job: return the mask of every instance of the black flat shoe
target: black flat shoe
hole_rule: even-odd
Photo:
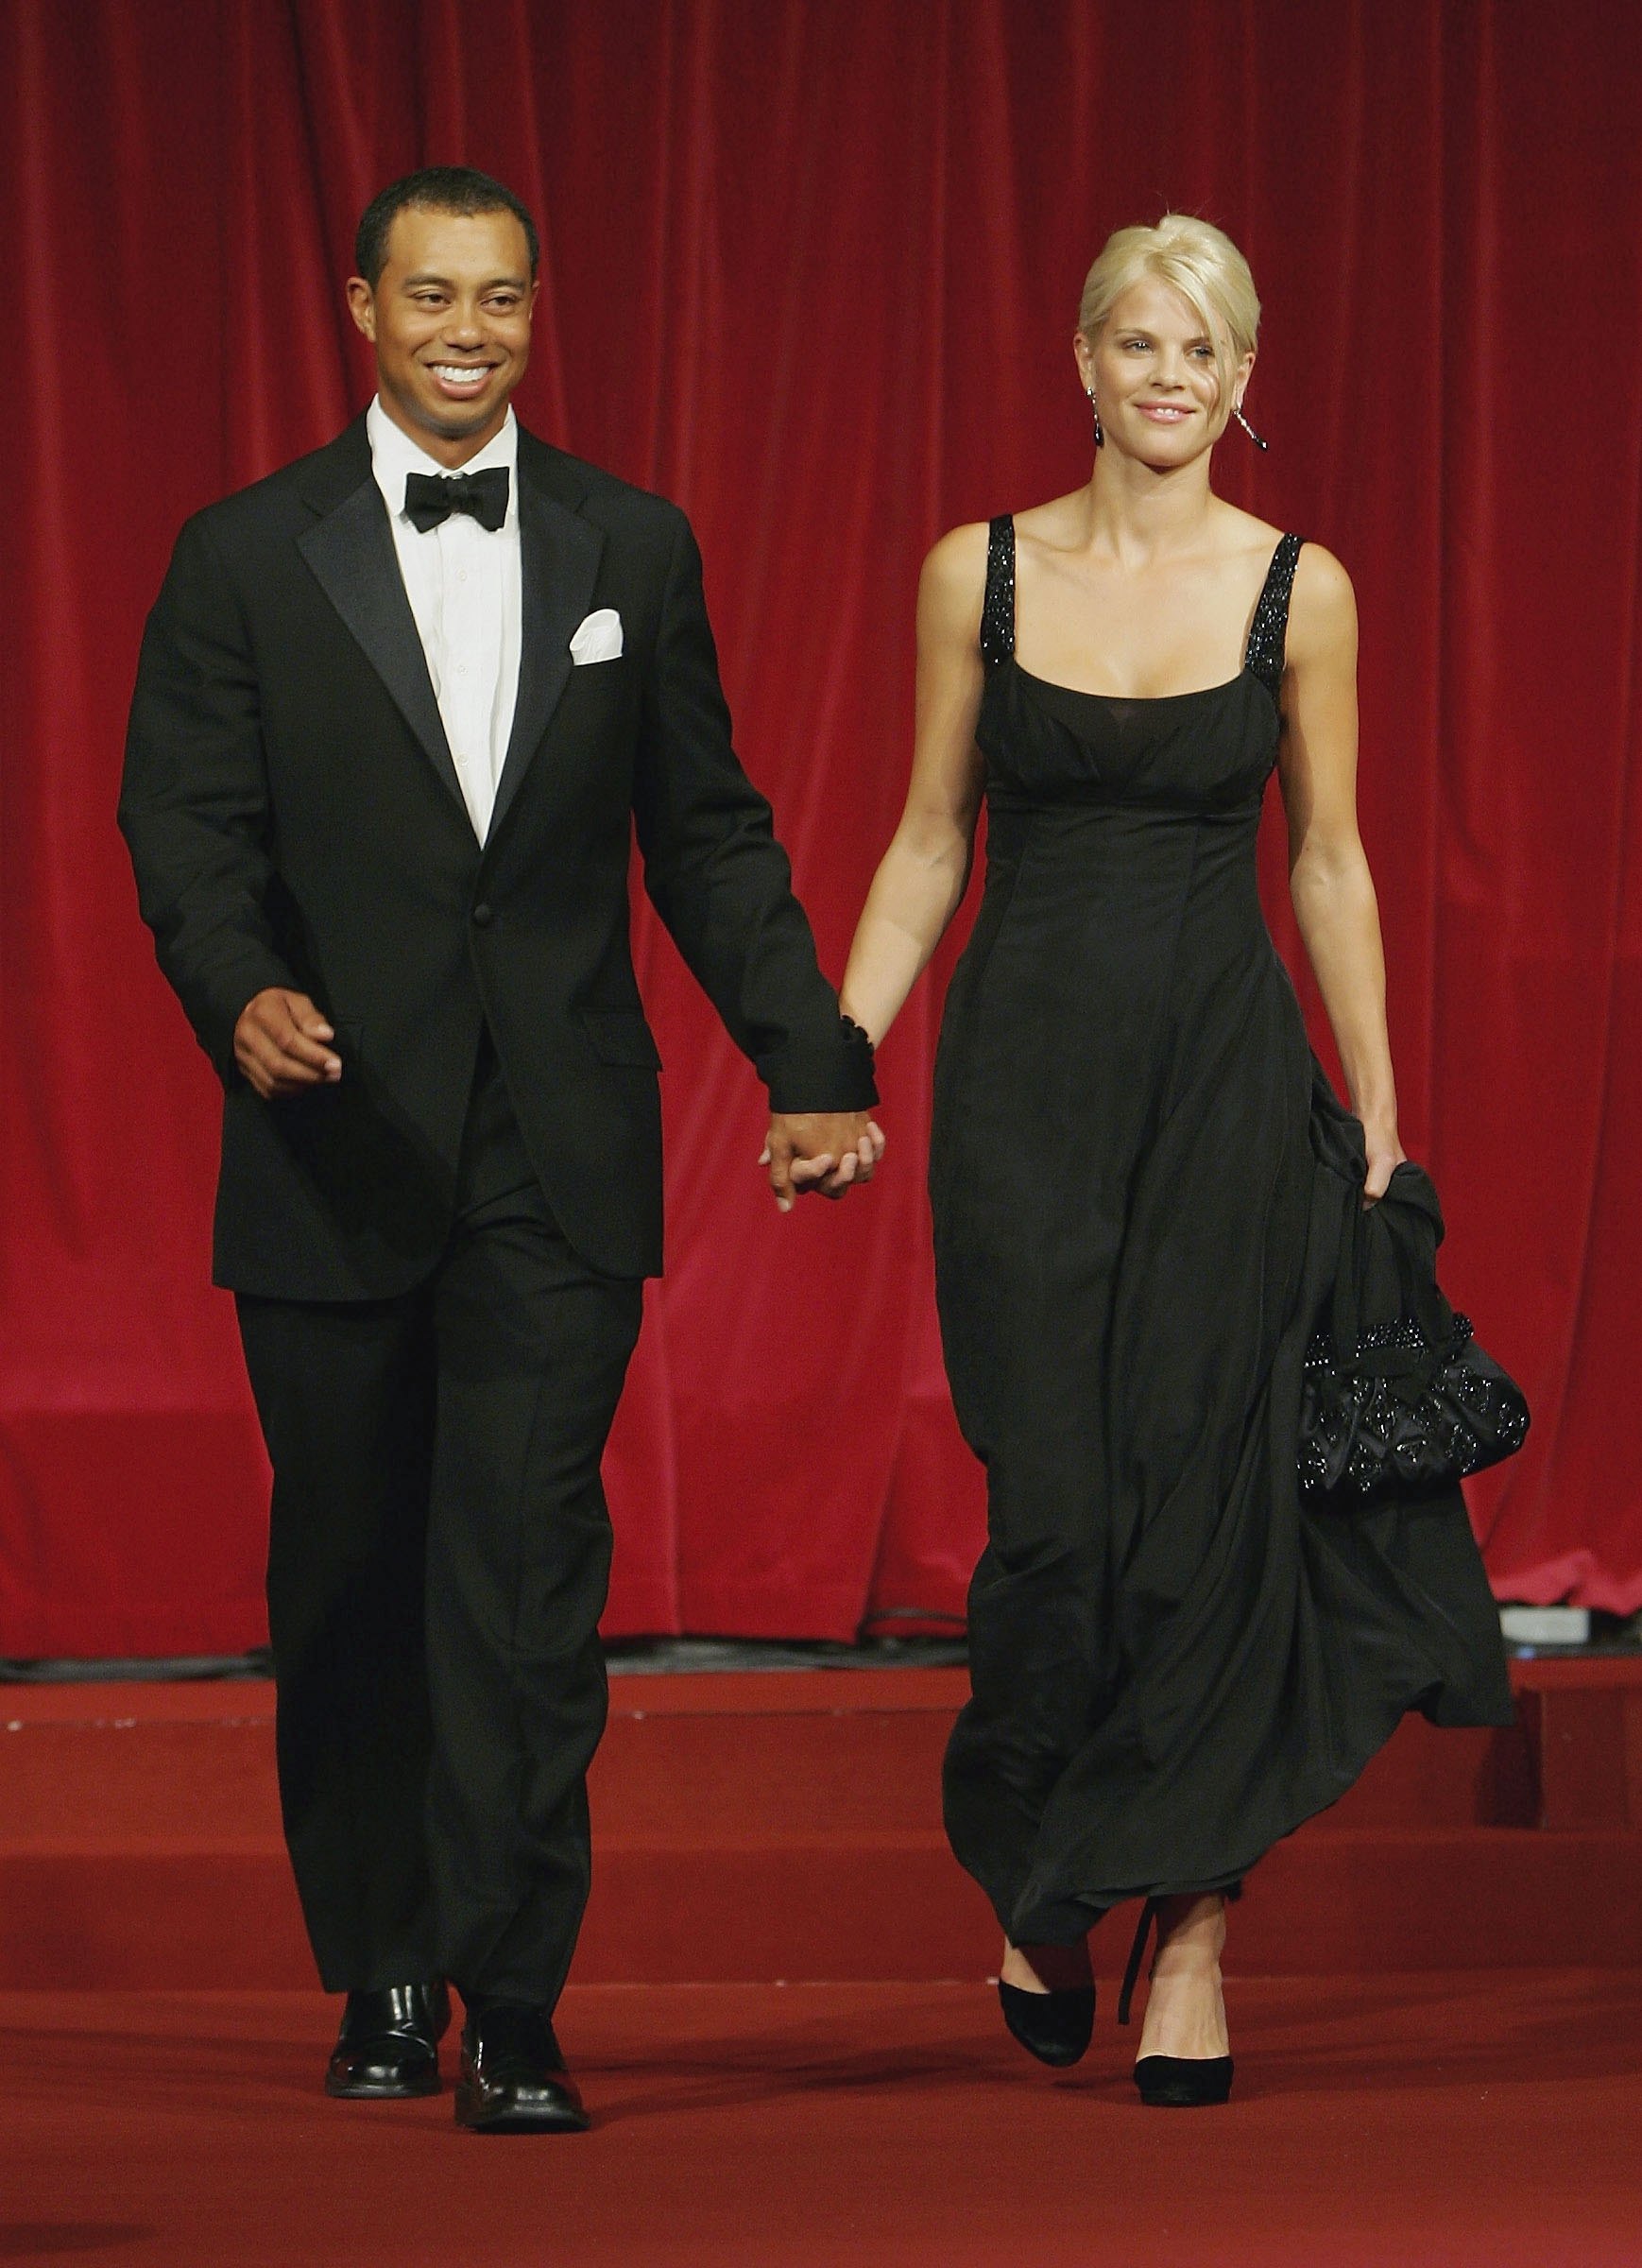
[[[1095,1985],[1033,1993],[999,1980],[998,1992],[1003,2018],[1012,2036],[1041,2062],[1059,2068],[1074,2065],[1086,2053],[1092,2035],[1096,2000]]]
[[[1231,2055],[1208,2058],[1179,2058],[1156,2054],[1138,2058],[1134,2068],[1135,2082],[1144,2104],[1152,2106],[1192,2107],[1223,2105],[1230,2097],[1235,2062]],[[1120,2024],[1128,2024],[1133,1993],[1159,1900],[1147,1899],[1128,1961],[1120,1997],[1118,2013]]]
[[[545,2010],[513,2003],[494,2002],[470,2017],[463,2032],[461,2075],[453,2099],[456,2123],[470,2130],[488,2133],[582,2132],[590,2123],[576,2088],[566,2072],[554,2031]]]
[[[340,2099],[401,2099],[428,2096],[439,2091],[437,2046],[452,2019],[448,1989],[442,1982],[349,1993],[325,2081],[326,2093]]]
[[[1224,2104],[1229,2098],[1233,2078],[1234,2061],[1230,2055],[1211,2058],[1187,2059],[1155,2054],[1138,2059],[1134,2068],[1135,2080],[1143,2103],[1154,2106],[1192,2107]]]

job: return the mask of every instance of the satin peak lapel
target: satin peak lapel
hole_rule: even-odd
[[[297,541],[323,591],[382,679],[431,762],[466,816],[466,805],[442,723],[415,620],[404,589],[385,505],[375,480],[368,472],[365,481]]]
[[[493,839],[540,745],[571,674],[570,641],[590,609],[604,544],[601,531],[524,478],[522,467],[519,494],[522,561],[522,642],[519,683],[513,723],[487,840]]]

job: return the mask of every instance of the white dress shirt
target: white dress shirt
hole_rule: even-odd
[[[374,475],[387,507],[399,563],[467,808],[479,841],[487,834],[513,720],[517,696],[522,637],[522,567],[518,503],[518,426],[510,410],[501,433],[456,471],[464,474],[504,465],[510,474],[506,519],[501,530],[488,531],[468,513],[454,513],[425,534],[404,514],[405,477],[412,472],[450,477],[452,471],[424,453],[387,415],[378,398],[366,415]]]

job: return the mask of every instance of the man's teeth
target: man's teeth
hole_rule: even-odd
[[[488,366],[433,366],[436,376],[448,383],[476,386],[489,375]]]

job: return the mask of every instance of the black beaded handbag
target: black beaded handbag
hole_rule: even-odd
[[[1343,1236],[1328,1320],[1310,1340],[1303,1369],[1299,1467],[1302,1487],[1317,1491],[1349,1489],[1367,1499],[1387,1488],[1438,1486],[1496,1464],[1521,1448],[1531,1418],[1521,1388],[1476,1341],[1469,1318],[1452,1309],[1435,1280],[1435,1252],[1445,1231],[1436,1189],[1421,1167],[1404,1161],[1377,1203],[1358,1209]]]

